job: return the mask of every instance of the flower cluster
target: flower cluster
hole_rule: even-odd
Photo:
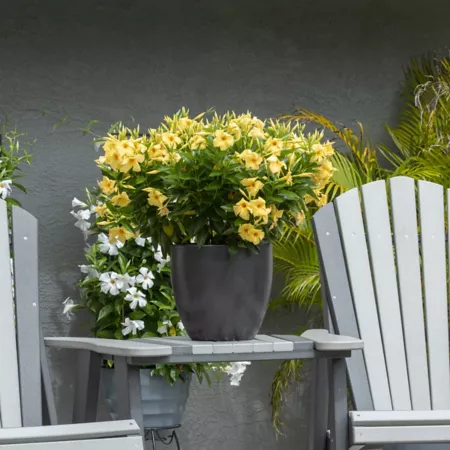
[[[262,121],[249,113],[240,115],[233,113],[209,116],[205,113],[191,119],[185,109],[166,119],[158,128],[149,130],[146,135],[141,135],[138,128],[133,130],[118,126],[104,139],[104,154],[97,161],[104,177],[99,184],[107,208],[118,212],[115,222],[107,217],[106,210],[100,210],[111,237],[116,229],[125,229],[122,239],[130,239],[137,223],[141,231],[161,245],[165,255],[171,243],[226,244],[234,247],[253,246],[270,241],[280,234],[283,224],[295,225],[302,222],[307,203],[321,204],[327,201],[322,189],[332,176],[334,170],[330,161],[333,151],[332,143],[323,141],[323,135],[318,132],[304,134],[303,125],[289,121]]]
[[[83,276],[79,283],[82,301],[79,305],[69,298],[64,301],[64,314],[70,318],[79,309],[87,309],[96,317],[93,331],[97,337],[116,339],[174,336],[185,336],[184,327],[176,310],[170,282],[170,258],[164,257],[160,247],[152,245],[152,240],[121,227],[106,228],[104,217],[113,219],[116,212],[104,202],[105,196],[100,192],[87,192],[87,202],[73,199],[71,215],[76,219],[75,226],[81,230],[89,243],[84,253],[88,263],[78,266]],[[169,382],[173,382],[188,372],[195,372],[201,380],[206,375],[210,365],[194,364],[190,365],[159,365],[152,369],[154,373],[165,376]]]

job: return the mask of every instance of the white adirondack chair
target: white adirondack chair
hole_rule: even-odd
[[[43,426],[43,411],[51,423],[57,422],[45,352],[40,336],[39,317],[37,258],[37,220],[21,209],[13,207],[12,216],[13,232],[12,247],[14,258],[14,279],[15,297],[12,290],[11,263],[11,248],[9,240],[7,207],[4,201],[0,200],[0,362],[0,450],[143,450],[143,442],[140,429],[134,420],[125,420],[114,422]]]
[[[435,184],[403,177],[390,179],[388,190],[385,181],[377,181],[345,193],[316,213],[313,220],[320,258],[324,290],[331,320],[330,326],[336,333],[361,338],[364,342],[364,349],[356,352],[346,362],[354,410],[347,414],[346,377],[334,369],[330,385],[331,448],[341,450],[353,445],[367,445],[381,447],[385,444],[426,443],[450,443],[450,388],[447,263],[449,255],[446,240],[446,220],[449,216],[449,207],[445,207],[444,188]]]

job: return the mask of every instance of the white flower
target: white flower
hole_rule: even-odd
[[[102,233],[98,236],[98,240],[100,243],[99,248],[101,252],[106,253],[112,256],[114,255],[118,255],[118,249],[122,248],[124,244],[121,242],[117,240],[113,242],[111,242],[109,238],[106,234]]]
[[[150,245],[152,242],[152,238],[150,237],[148,237],[147,240],[149,243]]]
[[[123,323],[120,324],[125,327],[122,331],[122,335],[126,336],[131,333],[131,334],[136,335],[138,330],[143,330],[145,326],[143,321],[141,320],[131,320],[127,317]]]
[[[170,258],[168,255],[165,259],[163,256],[162,251],[160,246],[158,246],[158,247],[154,254],[154,259],[159,263],[157,267],[158,268],[158,272],[161,272],[162,268],[164,268],[167,263],[170,262]]]
[[[117,277],[118,281],[122,283],[122,287],[121,288],[122,292],[126,292],[130,287],[134,287],[136,282],[136,277],[132,277],[127,273],[123,275],[118,273]]]
[[[0,182],[0,195],[2,199],[6,199],[9,195],[12,189],[11,183],[12,185],[12,180],[5,180]]]
[[[118,274],[114,272],[105,272],[100,275],[99,279],[102,283],[101,284],[101,291],[104,293],[108,293],[113,296],[118,295],[124,283],[118,279]]]
[[[138,246],[145,247],[146,241],[146,239],[141,237],[142,236],[137,236],[139,237],[135,238],[135,242]]]
[[[78,305],[74,303],[74,301],[69,297],[67,297],[63,302],[64,307],[63,314],[70,320],[73,315],[72,309]]]
[[[89,229],[91,225],[88,221],[90,217],[91,213],[88,209],[84,210],[74,211],[69,212],[77,219],[75,226],[84,232],[85,232]]]
[[[181,331],[185,330],[184,324],[183,324],[181,320],[180,320],[177,325],[178,329]]]
[[[89,207],[88,206],[87,204],[79,200],[75,197],[72,201],[72,208],[80,207],[85,208]]]
[[[137,283],[141,284],[142,288],[146,290],[150,289],[153,287],[154,283],[153,281],[154,277],[153,273],[147,268],[142,267],[139,271],[140,273],[136,278]]]
[[[79,266],[81,273],[83,273],[87,274],[87,278],[91,279],[94,278],[99,278],[99,274],[97,270],[95,269],[90,265],[79,265]]]
[[[134,310],[139,304],[139,307],[143,308],[147,305],[147,301],[144,293],[138,290],[134,287],[130,287],[132,288],[127,289],[128,293],[125,297],[125,300],[130,302],[130,308]]]
[[[157,331],[158,333],[164,335],[162,334],[167,334],[168,330],[168,326],[170,329],[172,326],[172,324],[170,320],[166,320],[164,321],[163,321],[161,326],[158,327]]]
[[[230,375],[230,384],[233,386],[239,386],[243,375],[247,368],[247,366],[251,364],[250,362],[234,362],[224,368],[223,371],[229,375]]]

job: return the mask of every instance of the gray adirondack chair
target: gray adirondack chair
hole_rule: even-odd
[[[143,450],[143,443],[140,430],[135,421],[127,420],[112,422],[42,426],[45,420],[56,423],[56,414],[45,352],[40,335],[39,320],[37,257],[37,220],[21,209],[13,206],[12,213],[13,234],[11,247],[9,238],[7,205],[2,199],[0,205],[0,358],[1,363],[0,376],[0,449],[17,450]],[[12,287],[11,264],[11,249],[14,257],[14,292]]]
[[[329,442],[333,449],[343,449],[352,445],[382,446],[389,444],[450,442],[450,388],[447,266],[446,219],[449,215],[449,207],[445,205],[444,190],[441,186],[423,181],[417,182],[407,177],[395,177],[388,182],[377,181],[345,193],[316,213],[313,222],[319,252],[325,296],[330,318],[329,328],[340,334],[361,338],[364,342],[364,349],[356,352],[346,362],[354,410],[347,413],[346,379],[332,374],[330,382],[330,423],[335,427]],[[324,399],[320,392],[316,399],[319,404]],[[324,433],[323,427],[316,432]]]

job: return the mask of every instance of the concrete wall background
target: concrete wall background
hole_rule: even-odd
[[[447,20],[450,5],[447,0],[344,0],[337,2],[333,0],[230,0],[219,2],[203,0],[79,0],[75,2],[52,0],[16,0],[0,2],[0,106],[20,128],[36,139],[33,165],[25,170],[25,180],[31,194],[22,198],[24,206],[40,220],[40,256],[41,308],[44,331],[48,336],[87,333],[82,319],[70,323],[61,316],[61,302],[66,296],[78,297],[74,285],[78,278],[77,264],[82,262],[83,241],[69,213],[72,196],[82,196],[83,187],[94,185],[98,173],[92,161],[96,156],[90,141],[78,131],[92,119],[99,119],[102,132],[116,120],[130,121],[131,117],[144,126],[155,126],[163,115],[186,105],[196,112],[214,106],[219,110],[251,110],[260,117],[272,116],[289,111],[296,105],[312,109],[350,126],[357,120],[363,121],[374,141],[386,140],[383,125],[396,119],[398,108],[398,92],[403,67],[410,58],[431,50],[446,50],[450,36]],[[276,441],[270,426],[269,388],[275,365],[260,363],[252,366],[239,389],[229,387],[226,381],[210,390],[205,386],[193,386],[182,434],[183,449],[305,449],[305,420],[308,404],[304,384],[292,392],[287,413],[288,437]],[[68,420],[73,386],[71,355],[62,352],[51,356],[61,419]],[[280,312],[269,315],[265,330],[291,332],[307,320],[301,313],[289,314]],[[53,124],[68,114],[71,118],[53,132]]]

